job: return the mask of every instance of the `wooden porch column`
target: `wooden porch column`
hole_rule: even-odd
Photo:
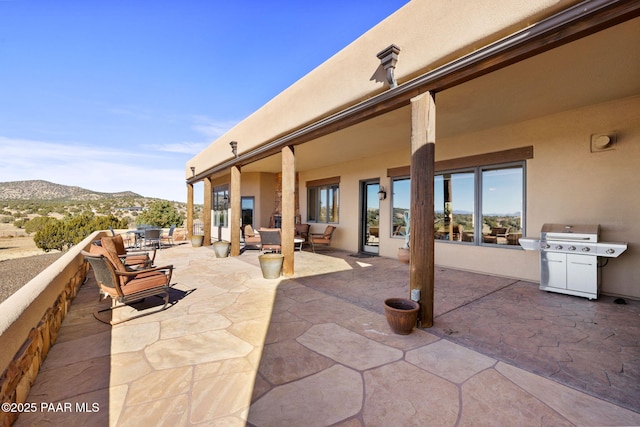
[[[187,183],[187,222],[186,226],[187,230],[187,240],[191,239],[193,232],[194,210],[194,187],[192,183]]]
[[[281,241],[282,253],[284,257],[283,272],[284,276],[292,276],[294,273],[294,245],[295,213],[295,155],[292,147],[282,147],[282,216]]]
[[[204,202],[203,223],[204,237],[203,246],[211,246],[211,235],[212,203],[212,179],[208,177],[204,179]]]
[[[434,94],[427,92],[411,99],[411,159],[410,168],[411,188],[410,217],[410,290],[420,290],[420,303],[421,307],[419,319],[421,327],[433,327],[434,301],[434,192],[433,184],[434,180],[435,126],[435,103]]]
[[[231,213],[230,224],[231,256],[238,256],[240,253],[240,242],[241,220],[241,174],[239,166],[231,166],[230,193],[229,192]]]

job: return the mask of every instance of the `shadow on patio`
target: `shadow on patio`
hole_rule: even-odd
[[[241,257],[217,259],[211,250],[183,245],[159,252],[158,264],[173,263],[175,289],[189,294],[167,310],[111,327],[96,321],[91,314],[97,303],[97,288],[90,280],[83,286],[34,385],[27,402],[69,402],[73,411],[23,413],[15,425],[31,425],[44,422],[101,425],[190,425],[194,424],[257,425],[461,425],[467,423],[535,425],[545,424],[616,425],[640,424],[640,349],[638,345],[640,302],[616,305],[606,296],[595,302],[579,298],[540,292],[533,283],[444,269],[436,270],[435,327],[403,336],[393,334],[386,323],[381,302],[389,296],[407,296],[409,267],[387,258],[356,258],[338,250],[322,254],[296,251],[296,277],[279,281],[262,279],[255,251],[246,251]],[[75,410],[98,407],[97,412]]]

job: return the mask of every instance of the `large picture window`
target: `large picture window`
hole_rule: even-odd
[[[315,183],[307,183],[307,198],[308,202],[307,209],[307,219],[309,222],[328,223],[339,223],[339,182],[316,182],[317,185],[312,185]]]
[[[525,161],[500,165],[472,167],[460,170],[438,172],[434,178],[434,231],[436,239],[478,245],[518,245],[518,240],[523,234],[525,194]],[[403,219],[403,213],[409,209],[410,179],[405,176],[392,178],[393,203],[392,222],[392,235],[399,237],[404,236],[405,225]]]

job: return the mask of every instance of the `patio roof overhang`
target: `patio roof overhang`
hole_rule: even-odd
[[[187,183],[192,184],[212,175],[227,173],[231,166],[243,167],[243,171],[278,172],[282,166],[279,156],[282,147],[289,146],[322,144],[323,148],[306,157],[303,148],[296,152],[296,167],[301,170],[335,162],[335,152],[341,152],[340,159],[354,159],[363,155],[360,144],[351,150],[344,145],[345,138],[367,142],[367,153],[390,151],[385,135],[405,132],[408,145],[410,130],[410,99],[427,91],[438,93],[438,137],[491,127],[636,94],[640,91],[640,82],[637,76],[640,60],[631,40],[638,37],[640,3],[634,1],[589,0],[578,4],[529,27],[419,76],[394,88],[281,136],[227,161],[217,164],[187,179]],[[541,80],[541,70],[548,71],[548,78]],[[570,50],[562,47],[572,42]],[[611,28],[628,21],[627,25]],[[514,102],[519,102],[518,108],[514,108]]]

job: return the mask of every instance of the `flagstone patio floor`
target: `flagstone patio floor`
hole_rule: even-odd
[[[209,247],[194,248],[183,244],[159,251],[156,264],[174,264],[172,307],[112,327],[97,321],[91,313],[99,306],[97,289],[92,277],[83,285],[42,368],[28,398],[39,410],[21,414],[15,425],[170,426],[426,426],[503,425],[534,426],[640,425],[640,302],[627,300],[627,304],[613,304],[613,298],[604,296],[596,301],[540,291],[535,283],[441,268],[436,269],[433,328],[417,329],[407,336],[395,335],[386,323],[382,301],[389,297],[408,297],[409,266],[385,257],[359,258],[338,250],[323,253],[295,252],[295,277],[272,280],[262,279],[256,251],[246,251],[240,257],[217,258]],[[117,309],[116,315],[125,317],[156,309],[154,297],[139,305]]]

